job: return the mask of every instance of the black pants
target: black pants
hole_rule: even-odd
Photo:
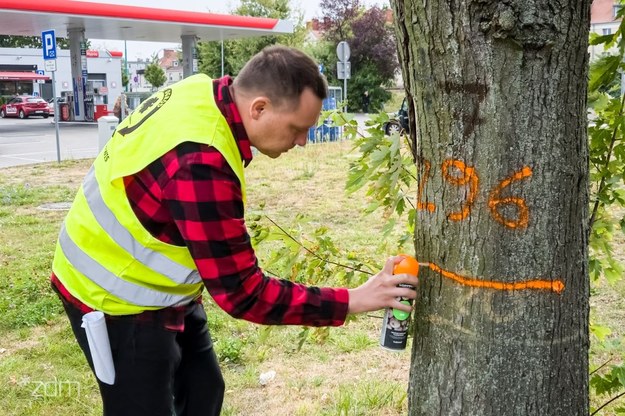
[[[206,314],[201,304],[195,303],[188,306],[185,315],[185,328],[183,332],[169,331],[159,321],[142,322],[130,316],[107,319],[107,327],[116,374],[114,386],[98,381],[105,416],[216,416],[220,414],[224,392],[224,382],[212,344],[207,325]],[[93,371],[93,364],[85,331],[82,327],[82,313],[72,305],[63,302],[75,336]]]

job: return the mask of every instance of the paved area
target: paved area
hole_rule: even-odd
[[[45,119],[35,117],[22,120],[15,118],[0,118],[0,168],[21,165],[57,161],[57,154],[55,126],[52,118]],[[66,160],[89,158],[95,157],[98,152],[98,127],[97,123],[78,122],[74,123],[62,122],[59,126],[59,137],[61,161]],[[369,116],[357,113],[355,117],[359,124],[359,128],[364,132],[364,123]]]
[[[57,161],[57,151],[55,126],[52,118],[45,119],[35,117],[22,120],[14,118],[8,118],[0,119],[0,168],[25,164]],[[96,157],[98,149],[98,130],[97,123],[59,123],[59,137],[61,160],[79,159]]]

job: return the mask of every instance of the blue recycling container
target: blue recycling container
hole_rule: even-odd
[[[325,110],[333,110],[337,108],[336,105],[336,101],[334,97],[329,97],[325,99],[324,99],[322,103],[322,109]]]
[[[308,140],[310,143],[314,143],[326,141],[335,141],[339,138],[338,127],[331,127],[331,120],[327,119],[329,120],[325,120],[323,124],[319,126],[310,128],[308,134]],[[324,99],[322,103],[322,111],[332,110],[336,109],[336,99],[333,97],[329,97]]]

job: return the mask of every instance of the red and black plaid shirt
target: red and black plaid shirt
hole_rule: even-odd
[[[265,276],[259,266],[244,222],[244,209],[240,181],[223,156],[214,148],[204,144],[186,142],[177,146],[136,174],[124,178],[127,196],[138,219],[151,234],[162,241],[179,246],[187,245],[208,291],[217,304],[228,313],[235,317],[262,324],[289,324],[319,326],[334,326],[343,324],[347,313],[348,294],[346,289],[308,287],[285,280],[276,279]],[[227,76],[213,81],[213,89],[217,106],[227,121],[237,142],[242,159],[247,167],[252,158],[250,143],[238,112],[229,92],[231,78]],[[72,296],[63,286],[56,276],[52,275],[52,283],[64,299],[85,312],[92,310]]]

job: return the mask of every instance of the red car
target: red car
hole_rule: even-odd
[[[50,114],[48,103],[43,99],[39,97],[29,96],[18,96],[13,98],[7,103],[0,107],[0,117],[4,118],[7,117],[18,117],[22,119],[32,116],[41,116],[45,118],[48,118]]]

